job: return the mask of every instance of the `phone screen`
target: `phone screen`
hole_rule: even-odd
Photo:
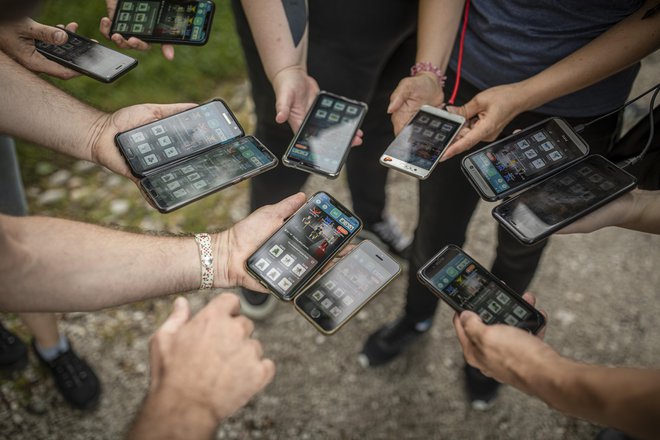
[[[528,240],[546,236],[569,223],[571,219],[576,219],[618,195],[633,188],[635,184],[635,178],[600,156],[594,155],[564,170],[495,208],[496,214]]]
[[[326,332],[331,332],[339,327],[352,316],[401,271],[398,263],[372,243],[365,240],[359,244],[356,248],[338,262],[333,268],[323,275],[295,299],[296,306],[310,319]]]
[[[164,165],[180,160],[185,157],[213,146],[243,135],[243,131],[231,112],[223,102],[216,100],[180,113],[120,134],[117,138],[117,142],[128,161],[131,168],[136,174],[141,175]]]
[[[248,266],[254,274],[264,281],[273,292],[282,299],[290,300],[300,288],[330,260],[361,228],[361,221],[349,211],[341,206],[330,196],[322,191],[314,196],[248,259]]]
[[[496,194],[515,188],[538,176],[563,166],[567,163],[585,155],[586,151],[580,149],[576,143],[566,131],[558,125],[555,119],[551,119],[545,123],[532,127],[509,138],[505,141],[495,143],[471,155],[470,158],[479,173]]]
[[[35,45],[38,50],[51,55],[58,59],[69,63],[86,72],[89,72],[104,79],[109,80],[121,73],[127,68],[134,65],[135,59],[91,41],[80,37],[72,33],[68,32],[68,41],[60,46],[54,45],[41,41],[35,41]]]
[[[206,1],[125,1],[118,2],[112,32],[134,35],[139,38],[146,36],[158,38],[169,41],[202,42],[206,40],[208,29],[204,26],[209,20],[209,15],[214,13],[213,3]]]
[[[341,168],[347,152],[366,112],[366,104],[348,101],[337,96],[321,93],[317,98],[306,119],[289,149],[286,157],[289,162],[296,162],[313,169],[329,174],[337,174]]]
[[[149,175],[141,181],[145,189],[153,199],[158,207],[166,209],[179,207],[204,195],[242,180],[246,176],[253,176],[260,170],[265,170],[271,168],[277,163],[277,158],[253,137],[248,136],[218,147],[209,150],[157,173]]]
[[[461,123],[424,111],[420,111],[414,117],[402,130],[383,154],[423,169],[430,171],[461,127]],[[384,157],[383,161],[388,161],[388,157]]]
[[[450,247],[421,271],[422,277],[437,291],[443,294],[440,296],[456,309],[461,310],[469,310],[477,313],[485,324],[503,323],[537,332],[543,326],[544,320],[543,316],[523,299],[508,289],[504,288],[502,283],[489,272],[484,269],[466,254],[456,248]]]

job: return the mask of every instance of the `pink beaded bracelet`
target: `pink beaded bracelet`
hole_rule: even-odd
[[[411,67],[410,72],[411,76],[414,76],[421,72],[429,72],[434,74],[437,78],[439,82],[441,88],[444,88],[445,82],[447,78],[444,73],[440,68],[429,62],[419,62]]]

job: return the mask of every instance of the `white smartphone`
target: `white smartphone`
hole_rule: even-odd
[[[420,110],[402,130],[380,158],[380,164],[392,168],[420,179],[426,179],[434,169],[442,155],[465,123],[465,119],[461,116],[425,104]]]

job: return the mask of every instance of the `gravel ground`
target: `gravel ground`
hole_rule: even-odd
[[[263,343],[267,355],[277,361],[278,373],[272,385],[220,428],[218,439],[341,439],[504,438],[591,439],[599,427],[561,415],[540,402],[508,387],[503,389],[495,407],[485,414],[471,410],[464,399],[461,370],[462,358],[451,323],[450,308],[441,306],[432,329],[412,350],[383,369],[363,370],[355,360],[365,338],[383,323],[396,317],[402,308],[407,279],[405,272],[335,337],[322,337],[289,306],[281,303],[273,316],[257,325],[256,335]],[[556,237],[551,240],[530,290],[539,296],[539,304],[549,312],[548,343],[567,356],[589,363],[649,367],[660,365],[660,304],[657,300],[660,283],[660,237],[610,228],[585,236]],[[123,436],[140,403],[148,382],[147,339],[169,312],[170,297],[93,313],[69,313],[62,316],[62,326],[80,352],[94,365],[105,387],[100,407],[93,413],[80,413],[67,408],[34,358],[26,370],[11,380],[0,381],[0,439],[114,439]],[[124,227],[155,231],[187,232],[224,227],[243,217],[247,211],[247,187],[244,183],[166,217],[158,214],[141,201],[134,186],[82,161],[57,171],[47,163],[40,164],[40,179],[26,183],[33,213],[61,215]],[[470,225],[467,251],[488,267],[494,256],[495,223],[490,216],[491,204],[481,203]],[[389,211],[411,232],[415,225],[416,181],[392,172],[389,184]],[[218,93],[227,97],[247,127],[254,121],[245,84]],[[332,182],[315,177],[306,185],[307,193],[323,188],[342,200],[350,200],[344,177]],[[641,90],[656,81],[660,58],[658,52],[644,63],[644,72],[636,90]],[[189,296],[195,308],[201,308],[213,295],[194,293]],[[27,339],[26,331],[13,316],[5,316],[5,323]],[[202,210],[214,224],[197,223],[196,214]]]

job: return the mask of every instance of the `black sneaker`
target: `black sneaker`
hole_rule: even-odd
[[[262,320],[272,314],[277,304],[277,299],[269,294],[259,293],[244,289],[240,289],[239,295],[241,306],[241,312],[250,319],[257,320]]]
[[[482,374],[480,370],[471,366],[466,363],[464,366],[466,392],[470,401],[472,408],[479,411],[485,411],[492,408],[500,386],[499,382]]]
[[[374,367],[383,365],[393,360],[413,343],[430,328],[433,320],[429,319],[422,321],[416,321],[404,316],[395,321],[384,326],[373,334],[369,336],[361,352],[358,356],[358,362],[364,367]]]
[[[68,351],[64,352],[59,355],[52,361],[47,361],[41,357],[35,346],[35,342],[33,339],[32,347],[37,357],[40,361],[50,372],[60,393],[66,402],[76,409],[93,409],[98,403],[101,392],[101,388],[99,380],[94,372],[84,359],[82,359],[74,352],[72,347],[70,346]]]
[[[8,330],[0,323],[0,369],[3,373],[8,374],[22,369],[26,367],[28,362],[27,347],[16,335]]]
[[[617,430],[610,428],[605,428],[596,435],[595,440],[635,440],[634,438],[627,435]]]
[[[372,224],[365,224],[358,237],[364,239],[368,239],[381,243],[387,247],[389,251],[402,258],[407,258],[413,238],[412,236],[405,236],[396,222],[391,217],[386,217],[380,222]]]

